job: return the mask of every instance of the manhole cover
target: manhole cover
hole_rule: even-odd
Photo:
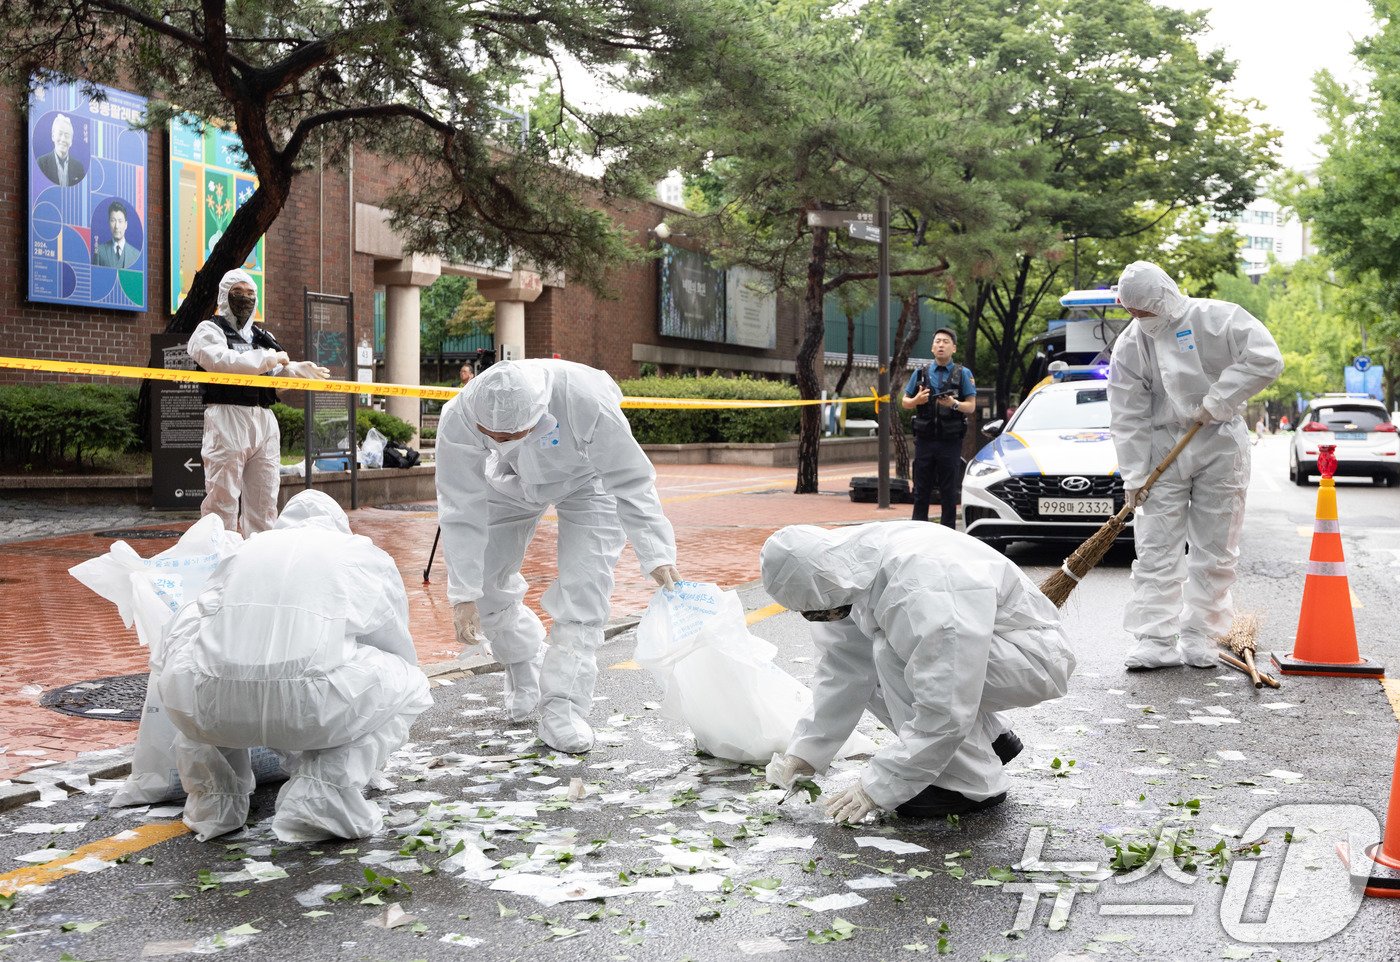
[[[138,529],[126,530],[119,529],[95,532],[93,537],[127,540],[146,540],[179,539],[184,532],[176,530],[164,530]]]
[[[44,707],[63,713],[86,718],[135,722],[140,720],[145,702],[148,679],[148,673],[102,678],[72,684],[43,693],[40,704]]]
[[[436,511],[438,504],[434,501],[427,502],[382,504],[375,506],[382,510],[386,510],[412,512],[429,512]]]

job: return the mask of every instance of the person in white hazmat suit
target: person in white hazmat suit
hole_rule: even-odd
[[[827,768],[867,708],[899,738],[873,755],[856,785],[827,797],[827,811],[838,821],[855,823],[877,809],[917,819],[984,810],[1004,802],[1009,783],[1003,768],[1023,747],[1000,713],[1062,697],[1076,662],[1060,626],[1058,611],[1016,565],[995,550],[955,530],[916,522],[881,522],[830,530],[804,525],[785,527],[768,539],[761,552],[761,578],[773,600],[807,618],[819,656],[813,681],[813,701],[785,753],[775,755],[767,770],[768,781],[789,789],[799,780]]]
[[[1136,556],[1132,571],[1133,594],[1125,610],[1124,627],[1137,641],[1125,662],[1130,671],[1182,665],[1213,669],[1218,663],[1215,639],[1228,633],[1233,615],[1232,592],[1251,464],[1249,434],[1242,415],[1247,401],[1274,381],[1284,369],[1281,353],[1265,326],[1237,304],[1182,295],[1174,281],[1156,264],[1138,261],[1125,268],[1118,286],[1119,301],[1135,318],[1113,345],[1108,382],[1112,434],[1128,505],[1133,506]],[[1196,421],[1204,425],[1144,498],[1141,490],[1147,476]]]
[[[512,721],[522,721],[539,707],[539,738],[555,750],[574,753],[590,750],[595,738],[588,722],[597,672],[595,651],[603,639],[615,566],[629,538],[644,571],[667,589],[679,580],[673,531],[660,506],[653,467],[633,437],[620,405],[622,393],[607,373],[560,359],[499,362],[480,374],[443,408],[439,425],[436,478],[439,510],[457,638],[465,646],[485,640],[505,671],[505,708]],[[551,642],[546,648],[543,622],[522,602],[528,585],[519,571],[538,521],[551,503],[558,517],[558,576],[541,600],[552,619]]]
[[[276,518],[280,476],[280,430],[270,407],[278,399],[274,388],[206,384],[201,387],[205,405],[202,456],[205,475],[205,496],[201,504],[201,515],[219,514],[227,531],[241,531],[246,537],[271,527]],[[284,376],[311,379],[327,379],[331,371],[310,361],[293,362],[273,337],[252,320],[257,304],[257,289],[250,275],[240,269],[227,272],[219,284],[216,316],[198,324],[186,347],[199,370],[218,373]]]
[[[419,668],[408,628],[407,594],[393,559],[365,537],[352,535],[345,512],[324,492],[306,490],[290,499],[273,529],[248,541],[220,563],[197,598],[183,605],[168,630],[157,686],[169,717],[180,734],[176,746],[177,767],[187,795],[183,819],[202,841],[243,826],[254,786],[249,749],[262,745],[283,754],[290,777],[278,794],[272,827],[279,840],[294,842],[370,836],[382,828],[382,811],[363,797],[364,786],[406,739],[413,719],[431,706],[427,679]]]

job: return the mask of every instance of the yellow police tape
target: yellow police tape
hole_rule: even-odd
[[[328,380],[218,373],[192,370],[170,369],[0,356],[0,368],[60,374],[158,380],[294,390],[307,390],[346,394],[367,394],[395,397],[416,397],[437,400],[448,400],[457,395],[462,388]],[[620,406],[625,409],[677,410],[777,408],[825,404],[875,403],[876,409],[890,398],[872,391],[868,396],[814,400],[701,399],[683,398],[624,397]]]

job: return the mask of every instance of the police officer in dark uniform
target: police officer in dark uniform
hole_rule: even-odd
[[[940,328],[934,334],[932,342],[934,361],[911,375],[901,402],[904,408],[916,410],[913,420],[915,440],[913,520],[927,521],[931,494],[937,489],[943,525],[955,528],[961,476],[961,450],[967,427],[967,416],[975,410],[975,387],[971,372],[951,359],[957,347],[955,334],[947,328]]]

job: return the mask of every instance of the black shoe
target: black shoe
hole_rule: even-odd
[[[1023,743],[1013,731],[1008,730],[996,738],[991,745],[1003,767],[1014,759],[1023,751]]]
[[[1000,805],[1008,798],[1005,792],[984,800],[976,801],[956,792],[930,785],[915,796],[896,808],[896,813],[903,818],[916,819],[931,819],[982,811]]]

